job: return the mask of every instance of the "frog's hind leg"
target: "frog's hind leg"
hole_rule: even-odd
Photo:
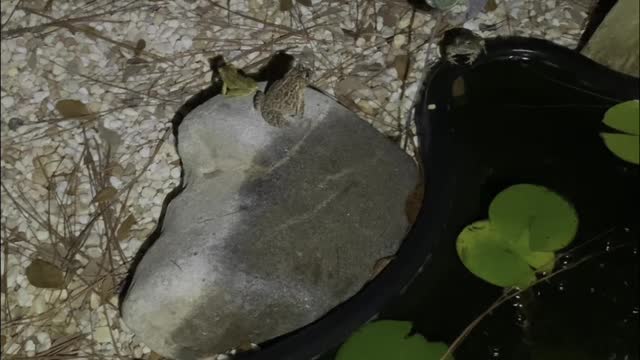
[[[253,104],[255,110],[260,111],[261,108],[264,101],[265,95],[263,91],[257,90],[255,94],[253,100]]]
[[[302,118],[304,114],[305,103],[304,102],[304,92],[301,99],[296,106],[294,114],[294,116],[298,118]]]
[[[270,125],[274,127],[279,127],[279,128],[288,126],[289,124],[289,120],[281,113],[276,111],[264,110],[266,111],[262,111],[262,116],[265,121],[266,122]]]

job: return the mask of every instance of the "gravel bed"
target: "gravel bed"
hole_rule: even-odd
[[[593,1],[525,0],[489,1],[481,14],[464,23],[464,6],[436,14],[414,11],[402,0],[375,1],[265,0],[231,1],[201,0],[153,1],[89,0],[77,1],[2,1],[1,120],[2,213],[0,219],[2,235],[2,354],[20,357],[65,355],[158,359],[158,355],[139,342],[118,317],[117,290],[136,251],[156,225],[165,196],[180,183],[180,168],[169,121],[180,105],[210,83],[209,58],[220,54],[233,65],[251,71],[258,69],[274,52],[284,49],[314,67],[313,84],[342,102],[412,155],[415,141],[412,127],[406,128],[426,63],[438,60],[437,42],[445,29],[462,25],[486,37],[516,35],[544,38],[572,48],[576,45]]]

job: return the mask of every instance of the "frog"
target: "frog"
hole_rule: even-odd
[[[304,115],[304,102],[305,90],[310,81],[312,75],[312,71],[300,63],[296,63],[289,69],[281,79],[277,80],[264,92],[257,90],[254,99],[254,109],[259,112],[265,122],[274,127],[282,128],[289,126],[293,123],[300,120]]]
[[[486,53],[485,40],[480,36],[468,29],[462,28],[454,28],[446,31],[442,40],[439,45],[441,54],[448,63],[459,65],[458,59],[462,57],[466,65],[472,65],[482,53]]]
[[[229,97],[234,97],[247,96],[253,94],[257,89],[257,84],[255,80],[240,73],[236,67],[226,64],[219,68],[218,71],[223,82],[222,90],[222,94]]]

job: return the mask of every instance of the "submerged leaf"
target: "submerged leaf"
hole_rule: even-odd
[[[604,133],[600,134],[607,148],[622,160],[638,165],[640,162],[640,145],[639,147],[640,137],[636,135],[621,134]]]
[[[336,356],[335,360],[385,360],[389,359],[400,360],[439,360],[447,352],[448,348],[446,344],[438,342],[427,342],[422,335],[416,334],[409,336],[412,326],[410,322],[385,320],[368,323],[355,332],[340,348]],[[445,359],[452,360],[454,359],[450,356]]]
[[[64,275],[62,271],[52,264],[43,260],[35,259],[26,269],[26,276],[31,285],[40,288],[47,288],[60,289],[64,288]]]
[[[296,0],[297,2],[298,3],[305,6],[310,7],[312,7],[312,1],[310,0]]]
[[[509,244],[501,240],[499,235],[487,220],[481,220],[468,225],[459,235],[456,244],[458,256],[467,269],[480,278],[492,284],[502,287],[514,287],[525,288],[532,284],[536,278],[534,272],[524,260],[509,248]]]
[[[640,135],[640,102],[637,100],[631,100],[616,105],[612,107],[605,113],[603,121],[607,126],[628,134]]]
[[[557,194],[542,186],[527,184],[520,184],[507,188],[495,197],[489,207],[489,218],[495,231],[499,232],[501,236],[510,241],[514,242],[521,238],[523,231],[529,230],[529,250],[534,251],[543,251],[547,252],[558,250],[568,245],[574,238],[577,232],[578,224],[577,213],[570,203]]]

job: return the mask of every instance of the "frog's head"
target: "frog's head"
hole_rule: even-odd
[[[312,72],[310,69],[299,63],[297,63],[289,70],[290,72],[290,76],[308,82],[310,81],[312,76]]]

